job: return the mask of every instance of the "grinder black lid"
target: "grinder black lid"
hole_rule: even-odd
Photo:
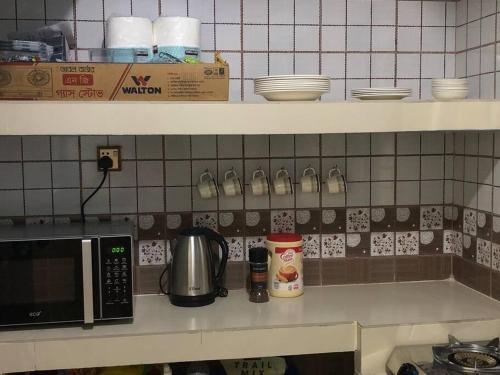
[[[263,247],[258,247],[254,248],[249,249],[249,261],[253,263],[264,263],[268,261],[268,252],[267,248]]]

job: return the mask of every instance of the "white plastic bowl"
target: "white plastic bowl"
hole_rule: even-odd
[[[435,99],[442,100],[455,100],[466,99],[468,94],[468,90],[442,90],[433,89],[432,94]]]

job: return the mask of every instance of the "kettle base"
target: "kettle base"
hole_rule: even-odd
[[[195,296],[186,296],[180,295],[170,294],[170,301],[173,305],[183,307],[198,307],[207,305],[212,304],[215,300],[214,294],[210,294]]]

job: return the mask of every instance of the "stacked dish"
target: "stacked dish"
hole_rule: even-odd
[[[464,99],[468,96],[468,84],[467,79],[432,79],[432,94],[435,99],[443,100]]]
[[[330,91],[330,77],[321,75],[278,75],[274,76],[267,76],[254,79],[254,87],[255,93],[262,96],[271,101],[316,100],[322,95]]]
[[[412,92],[411,89],[392,87],[381,87],[377,88],[367,88],[353,89],[351,92],[352,97],[362,100],[399,100],[404,98],[410,96]]]

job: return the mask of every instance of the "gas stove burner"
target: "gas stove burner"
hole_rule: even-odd
[[[499,359],[491,354],[468,351],[458,351],[449,355],[448,359],[450,362],[462,367],[474,369],[483,369],[496,367],[499,363]]]
[[[449,344],[442,346],[433,346],[433,353],[435,362],[453,371],[460,373],[472,373],[476,374],[481,373],[500,373],[500,360],[499,339],[497,338],[488,342],[466,343],[462,343],[452,336],[449,336]]]

